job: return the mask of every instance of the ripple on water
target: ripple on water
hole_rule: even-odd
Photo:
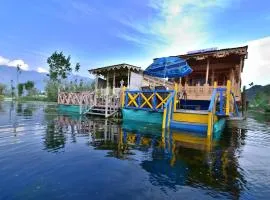
[[[45,104],[31,104],[27,103],[18,105],[5,103],[0,115],[0,198],[12,199],[72,198],[85,199],[90,197],[94,199],[124,199],[137,197],[139,199],[177,199],[181,198],[206,199],[220,198],[225,199],[263,199],[270,195],[270,187],[268,183],[270,179],[270,157],[269,153],[270,139],[270,133],[269,124],[249,118],[245,121],[228,123],[224,132],[219,140],[209,144],[199,136],[169,131],[163,132],[159,129],[136,126],[137,128],[122,125],[106,120],[106,127],[104,119],[88,119],[73,115],[57,114],[55,110]]]

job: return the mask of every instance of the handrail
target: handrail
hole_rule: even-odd
[[[134,93],[155,93],[153,92],[162,93],[170,93],[175,91],[173,90],[125,90],[125,92]]]
[[[171,95],[168,99],[166,103],[164,104],[163,117],[162,127],[163,129],[169,127],[170,125],[170,121],[172,118],[173,113],[174,109],[174,103],[175,95],[175,91],[172,91]]]
[[[230,92],[233,98],[234,107],[236,112],[237,117],[239,117],[240,116],[238,108],[235,97],[234,93],[232,91]]]
[[[164,105],[164,107],[167,107],[169,104],[174,98],[175,92],[173,91],[172,90],[171,95],[167,101]]]
[[[212,93],[210,102],[208,110],[210,113],[212,110],[214,105],[217,92],[217,89],[215,88]]]
[[[216,91],[219,89],[215,88],[212,93],[212,94],[208,110],[208,118],[207,135],[208,137],[212,137],[212,135],[214,127],[214,120],[215,116],[216,104],[217,101],[216,100],[217,95],[218,95],[220,94]]]

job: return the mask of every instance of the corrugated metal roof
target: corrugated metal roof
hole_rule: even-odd
[[[119,69],[130,69],[136,71],[142,71],[141,67],[139,67],[132,65],[124,63],[120,64],[113,65],[97,68],[92,69],[88,70],[90,72],[88,73],[94,74],[98,74],[103,73],[107,71]]]

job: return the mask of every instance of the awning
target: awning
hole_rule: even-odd
[[[166,57],[154,59],[154,61],[144,72],[145,74],[162,78],[174,78],[183,77],[189,75],[192,71],[191,67],[188,64],[185,60],[179,57],[173,56],[175,57]]]

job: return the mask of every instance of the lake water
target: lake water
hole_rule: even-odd
[[[162,131],[157,127],[146,127],[138,123],[120,124],[114,121],[95,118],[87,118],[57,113],[53,104],[0,102],[0,199],[188,199],[270,199],[270,117],[256,114],[251,115],[246,121],[236,122],[227,122],[226,128],[219,140],[210,141],[199,135],[183,133],[172,131]]]

